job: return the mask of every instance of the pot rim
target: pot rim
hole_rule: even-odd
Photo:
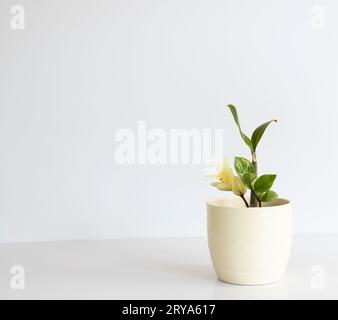
[[[207,201],[207,205],[212,207],[223,208],[228,208],[234,210],[240,210],[257,211],[265,209],[268,209],[273,210],[273,208],[275,208],[286,207],[291,206],[291,201],[287,199],[283,198],[278,198],[261,207],[250,207],[231,205],[226,205],[227,201],[229,203],[241,203],[238,201],[242,199],[236,198],[216,198]]]

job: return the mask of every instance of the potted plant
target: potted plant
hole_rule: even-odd
[[[210,175],[217,179],[211,185],[222,191],[231,191],[237,196],[232,198],[223,198],[212,200],[207,203],[208,244],[213,265],[219,279],[233,284],[254,285],[273,283],[280,280],[285,271],[289,259],[291,243],[292,215],[291,205],[289,201],[278,197],[277,193],[271,189],[276,178],[276,174],[258,174],[256,149],[267,127],[276,120],[268,121],[257,128],[250,138],[243,133],[235,105],[228,105],[239,131],[241,137],[250,150],[251,160],[241,157],[235,157],[234,162],[235,175],[226,158],[217,166],[217,170]],[[247,190],[250,190],[250,197],[247,197]]]

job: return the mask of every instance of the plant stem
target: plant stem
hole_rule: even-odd
[[[257,207],[259,206],[259,202],[254,191],[255,190],[251,190],[250,199],[250,207]],[[254,152],[252,152],[252,163],[255,169],[255,172],[257,176],[257,162],[256,153]]]
[[[256,192],[253,191],[255,197],[257,202],[258,202],[258,205],[256,206],[262,207],[262,202],[257,195]]]
[[[241,197],[244,202],[247,208],[248,206],[249,208],[249,205],[247,201],[244,196],[244,195],[239,196]]]

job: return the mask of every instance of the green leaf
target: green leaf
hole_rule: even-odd
[[[234,164],[235,169],[238,175],[238,176],[242,177],[244,173],[248,172],[255,173],[255,169],[251,162],[248,160],[242,157],[235,157]]]
[[[271,190],[267,190],[269,191],[266,191],[260,195],[260,200],[263,202],[269,202],[277,198],[278,196],[279,195],[275,192]]]
[[[259,193],[264,192],[270,189],[275,181],[276,175],[268,174],[266,174],[259,177],[254,181],[253,185],[253,189]]]
[[[227,107],[229,108],[233,116],[235,122],[239,130],[241,136],[244,142],[249,146],[250,150],[253,150],[253,148],[251,140],[243,133],[241,128],[239,119],[236,108],[234,105],[229,104]]]
[[[255,179],[256,179],[257,175],[255,173],[249,172],[245,172],[242,177],[242,182],[250,189],[252,189],[252,184]]]
[[[273,122],[277,122],[277,120],[272,120],[263,124],[256,129],[253,133],[251,139],[252,147],[253,151],[256,151],[257,146],[266,129],[272,121]]]

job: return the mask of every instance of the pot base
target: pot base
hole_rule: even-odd
[[[252,286],[265,285],[272,284],[278,282],[282,279],[284,272],[280,273],[273,274],[267,275],[255,275],[251,274],[235,273],[231,273],[227,272],[223,274],[218,273],[217,276],[219,280],[225,283],[231,284],[234,285],[245,285]]]

